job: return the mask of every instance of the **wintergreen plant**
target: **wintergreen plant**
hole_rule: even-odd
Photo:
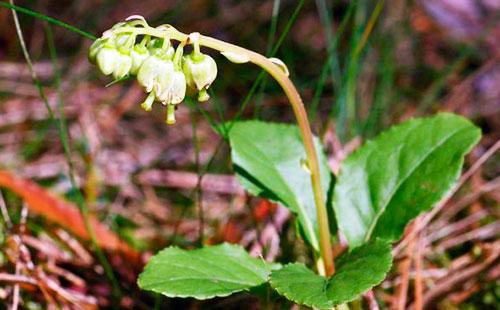
[[[166,123],[175,124],[175,106],[183,101],[186,95],[186,90],[190,89],[192,93],[198,93],[198,101],[204,101],[209,100],[208,89],[217,76],[217,66],[213,58],[200,52],[199,33],[193,33],[178,45],[176,49],[172,46],[171,39],[168,34],[171,26],[165,25],[152,29],[141,16],[131,16],[124,22],[120,22],[107,31],[91,45],[89,53],[89,60],[97,65],[101,72],[105,75],[112,75],[115,80],[120,80],[127,76],[136,76],[139,83],[148,94],[141,106],[145,111],[150,111],[154,102],[158,101],[167,106],[167,114]],[[188,42],[193,45],[193,52],[188,55],[183,56],[183,49]]]
[[[278,202],[291,210],[295,215],[300,235],[311,248],[317,258],[316,273],[301,263],[282,265],[253,258],[241,246],[225,244],[188,251],[175,247],[166,248],[151,259],[138,279],[139,287],[173,297],[191,297],[202,299],[228,295],[267,283],[280,294],[296,303],[322,309],[326,309],[352,301],[384,279],[392,264],[391,243],[400,240],[406,224],[420,214],[430,209],[449,192],[459,177],[464,157],[480,138],[480,130],[463,117],[451,114],[439,114],[433,117],[409,120],[388,130],[373,140],[367,142],[343,162],[338,176],[334,176],[330,170],[319,140],[312,135],[301,98],[288,76],[288,70],[283,62],[275,58],[269,59],[259,54],[231,44],[195,33],[187,35],[168,25],[152,28],[142,17],[134,16],[108,30],[90,47],[89,58],[106,75],[111,75],[118,80],[128,76],[135,76],[148,95],[141,105],[148,112],[155,101],[167,105],[167,123],[173,124],[175,107],[183,101],[187,93],[195,94],[199,101],[209,100],[207,90],[217,77],[217,66],[215,60],[201,52],[201,46],[217,50],[233,63],[251,62],[265,69],[282,87],[295,113],[298,126],[251,121],[235,122],[228,134],[235,173],[242,184],[250,193]],[[330,227],[337,227],[347,238],[349,250],[334,262],[331,243],[339,231],[330,231]],[[193,45],[192,54],[182,55],[185,45]]]

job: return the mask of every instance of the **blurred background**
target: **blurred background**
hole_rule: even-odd
[[[138,107],[146,95],[133,79],[105,87],[110,81],[86,60],[91,40],[23,13],[19,14],[20,24],[38,81],[34,82],[22,52],[10,10],[0,6],[0,185],[2,189],[1,207],[0,304],[38,310],[55,304],[62,308],[92,308],[117,306],[125,308],[289,308],[293,306],[264,287],[251,294],[244,293],[205,302],[188,299],[167,299],[140,291],[134,283],[147,258],[170,243],[189,248],[226,241],[241,244],[254,254],[262,253],[267,260],[310,262],[311,256],[303,242],[295,238],[293,217],[285,208],[246,194],[232,175],[230,151],[219,125],[235,119],[254,119],[292,123],[294,116],[279,86],[253,65],[234,65],[212,51],[220,73],[211,88],[211,101],[201,104],[189,99],[178,108],[176,126],[165,125],[165,109],[158,104],[149,114]],[[304,101],[315,133],[321,137],[333,171],[337,171],[340,161],[367,139],[407,118],[447,111],[464,115],[483,129],[483,140],[466,159],[465,169],[478,164],[471,176],[424,231],[397,253],[391,276],[365,297],[366,308],[399,309],[412,308],[416,297],[429,309],[498,309],[500,296],[499,236],[500,166],[499,153],[487,153],[500,137],[500,0],[437,0],[345,1],[341,0],[289,1],[184,0],[180,1],[31,0],[15,4],[63,21],[97,36],[132,14],[142,14],[152,26],[169,23],[185,33],[196,31],[284,60]],[[118,301],[113,304],[112,287],[99,260],[82,231],[76,208],[81,192],[90,213],[104,223],[98,237],[123,292]],[[57,119],[66,116],[68,137],[53,124],[46,103]],[[425,283],[422,292],[414,288],[415,277]],[[64,155],[65,144],[69,147],[69,156]],[[79,192],[71,183],[72,173]]]

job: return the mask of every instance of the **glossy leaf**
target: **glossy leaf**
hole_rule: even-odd
[[[296,126],[256,121],[235,122],[229,133],[229,138],[232,150],[231,154],[235,172],[245,189],[255,195],[264,197],[281,203],[290,209],[296,214],[305,237],[315,249],[319,250],[317,221],[316,220],[316,212],[309,171],[305,164],[306,156],[299,130]],[[319,141],[315,139],[316,149],[320,160],[321,178],[323,190],[326,198],[332,178],[327,160],[321,148]]]
[[[318,275],[304,265],[296,263],[288,265],[279,270],[273,271],[270,278],[271,285],[276,291],[293,302],[311,307],[323,309],[329,309],[336,305],[348,302],[354,299],[374,286],[382,282],[390,268],[392,263],[391,249],[390,245],[385,242],[377,240],[378,241],[368,243],[349,252],[341,256],[336,263],[336,273],[329,279]]]
[[[451,114],[440,114],[431,118],[412,119],[390,129],[366,144],[350,156],[342,163],[334,194],[333,202],[336,218],[351,247],[358,246],[375,237],[382,238],[389,241],[395,241],[400,238],[407,223],[421,213],[428,210],[444,196],[456,182],[460,174],[464,155],[468,153],[481,137],[480,130],[463,117]]]
[[[193,297],[199,299],[227,296],[233,293],[249,289],[267,282],[271,267],[261,259],[251,257],[244,249],[239,246],[225,243],[220,245],[207,247],[195,250],[185,250],[175,247],[169,247],[161,251],[151,259],[139,277],[138,284],[142,289],[153,291],[169,297]]]

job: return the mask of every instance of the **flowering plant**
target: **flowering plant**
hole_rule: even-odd
[[[229,138],[235,171],[244,187],[251,193],[279,202],[296,214],[300,235],[310,246],[317,260],[316,274],[302,263],[282,265],[251,257],[242,247],[226,244],[188,251],[173,247],[166,248],[151,259],[138,281],[139,287],[173,297],[192,297],[204,299],[227,295],[268,283],[280,294],[294,302],[316,308],[330,308],[352,301],[384,279],[392,264],[391,243],[400,240],[406,224],[421,213],[430,209],[447,194],[457,181],[465,154],[476,144],[480,137],[480,130],[464,118],[451,114],[440,114],[434,117],[410,120],[392,128],[363,146],[343,162],[338,176],[334,176],[330,170],[319,141],[313,137],[301,98],[290,79],[286,65],[278,59],[265,57],[249,50],[197,33],[185,34],[168,25],[152,28],[142,17],[133,16],[103,33],[90,48],[89,59],[98,66],[102,73],[118,80],[134,75],[148,95],[141,105],[148,112],[156,101],[167,106],[167,124],[175,123],[175,107],[183,101],[187,93],[196,94],[198,101],[209,100],[207,90],[217,77],[217,65],[213,58],[201,52],[201,47],[207,47],[218,51],[234,63],[251,62],[265,69],[281,86],[289,99],[297,120],[298,127],[264,122],[238,122],[230,129]],[[334,260],[331,243],[335,236],[329,228],[335,226],[347,241],[350,250]],[[185,45],[193,45],[192,53],[184,55]]]

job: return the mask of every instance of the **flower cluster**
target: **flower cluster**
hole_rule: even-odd
[[[172,45],[170,38],[166,35],[162,37],[157,35],[165,33],[165,26],[154,28],[150,27],[142,17],[134,16],[125,21],[117,24],[107,31],[91,45],[89,53],[89,60],[96,65],[104,75],[112,75],[115,80],[120,80],[130,76],[136,76],[139,83],[149,95],[141,105],[146,111],[150,111],[154,102],[158,101],[167,106],[167,124],[175,124],[175,106],[183,101],[187,93],[197,94],[198,101],[205,101],[209,99],[207,90],[215,79],[217,75],[217,66],[214,59],[200,51],[199,34],[195,33],[191,34],[187,41],[180,42],[176,48]],[[193,44],[193,51],[187,55],[183,55],[185,44]]]

